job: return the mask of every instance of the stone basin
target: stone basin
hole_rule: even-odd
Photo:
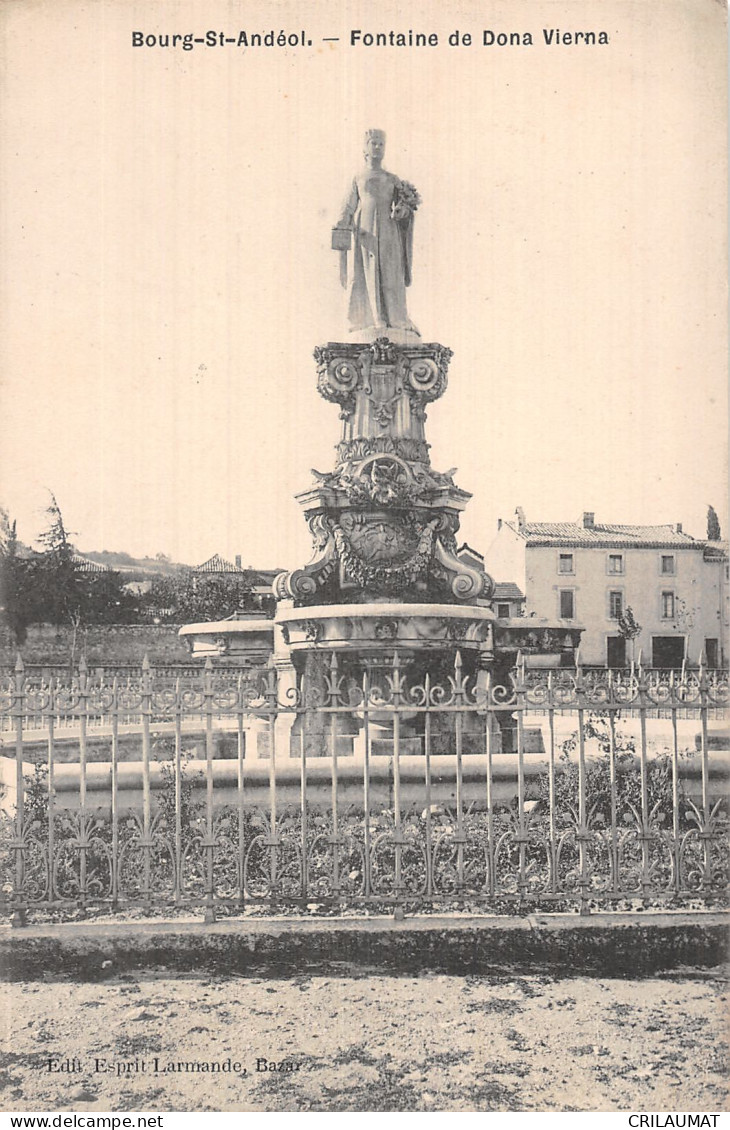
[[[399,649],[406,653],[462,649],[466,652],[481,652],[491,648],[491,625],[495,617],[491,609],[479,606],[459,606],[446,604],[377,602],[373,603],[324,605],[296,608],[279,607],[275,622],[280,627],[291,652],[332,651],[346,650],[361,656],[381,655]]]
[[[209,656],[226,656],[253,665],[264,665],[272,654],[274,625],[272,620],[262,616],[187,624],[179,630],[179,636],[184,639],[194,658],[205,658]]]

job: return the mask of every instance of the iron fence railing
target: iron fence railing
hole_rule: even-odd
[[[413,682],[396,652],[381,670],[356,676],[325,655],[316,677],[300,679],[298,689],[281,693],[274,667],[251,672],[214,671],[211,664],[193,677],[157,678],[146,663],[136,677],[98,679],[83,669],[71,682],[28,678],[20,663],[0,691],[1,738],[0,882],[3,907],[22,925],[30,911],[63,913],[97,907],[203,907],[206,917],[256,904],[279,908],[389,907],[397,913],[446,905],[497,910],[621,905],[627,899],[653,904],[709,903],[724,898],[730,879],[727,794],[729,744],[715,723],[728,703],[728,678],[720,671],[634,672],[530,671],[520,662],[502,686],[483,671],[466,677],[459,655],[446,678]]]

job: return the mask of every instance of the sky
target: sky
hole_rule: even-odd
[[[340,426],[336,407],[317,396],[313,348],[348,336],[330,232],[361,159],[363,131],[374,126],[388,132],[385,167],[417,186],[423,202],[416,216],[409,312],[425,339],[453,349],[447,393],[429,409],[427,436],[435,469],[458,467],[456,482],[474,495],[462,519],[461,537],[483,552],[517,505],[534,521],[573,520],[589,509],[600,523],[683,523],[687,532],[702,538],[710,502],[726,522],[725,8],[715,0],[523,0],[419,4],[302,2],[63,0],[55,4],[6,0],[0,12],[5,47],[0,188],[0,500],[28,543],[41,531],[51,490],[80,549],[166,555],[196,565],[216,552],[258,567],[297,568],[310,554],[308,533],[293,494],[310,486],[310,469],[331,470]],[[133,48],[131,36],[209,31],[304,31],[311,48]],[[437,48],[350,47],[352,29],[437,32]],[[544,45],[542,28],[608,31],[608,46]],[[483,30],[532,33],[532,46],[482,46]],[[472,47],[449,47],[448,35],[471,30]]]

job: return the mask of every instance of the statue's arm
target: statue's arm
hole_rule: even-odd
[[[332,248],[340,252],[340,282],[343,288],[347,288],[347,255],[351,248],[354,215],[359,203],[359,194],[356,181],[353,180],[351,191],[343,207],[341,215],[336,225],[332,231]]]
[[[359,203],[359,193],[356,180],[353,180],[350,192],[345,202],[339,219],[336,226],[340,228],[352,229],[354,215]]]

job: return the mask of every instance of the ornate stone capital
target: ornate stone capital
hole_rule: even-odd
[[[338,347],[317,347],[313,353],[317,364],[318,381],[317,388],[323,398],[341,405],[343,419],[351,415],[355,405],[355,393],[359,386],[362,376],[362,371],[358,356],[350,351],[339,352]]]
[[[318,390],[325,399],[341,404],[345,415],[352,415],[357,392],[373,395],[371,375],[389,370],[394,379],[393,401],[406,394],[414,406],[422,410],[425,403],[439,398],[446,389],[448,368],[452,353],[450,349],[437,343],[402,346],[395,344],[386,338],[380,338],[368,345],[361,343],[329,343],[315,348],[314,353],[318,376]]]
[[[407,390],[414,410],[423,416],[425,404],[441,397],[446,389],[448,381],[447,373],[450,360],[453,355],[451,350],[438,344],[417,349],[402,348],[400,359],[404,386]]]

